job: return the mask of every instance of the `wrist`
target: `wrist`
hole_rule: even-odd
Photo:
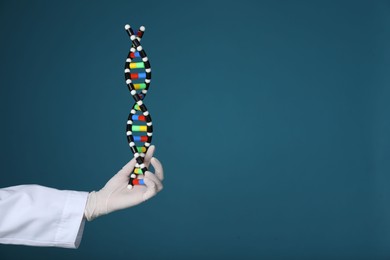
[[[93,191],[88,194],[88,196],[87,201],[84,213],[85,218],[89,221],[91,221],[100,216],[107,214],[107,210],[104,201],[101,197],[101,191],[95,192],[97,191]]]

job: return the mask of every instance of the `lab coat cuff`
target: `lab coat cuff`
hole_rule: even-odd
[[[80,244],[83,233],[85,223],[84,212],[88,196],[88,192],[71,191],[67,191],[66,201],[63,210],[55,237],[55,242],[57,246],[67,248],[78,248]]]

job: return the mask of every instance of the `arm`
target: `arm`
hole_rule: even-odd
[[[0,189],[0,243],[11,244],[16,244],[36,246],[55,246],[69,248],[77,248],[81,240],[84,224],[83,214],[87,199],[89,193],[66,190],[59,190],[37,185],[21,185]]]
[[[37,185],[22,185],[0,189],[0,243],[39,246],[52,246],[70,248],[77,248],[80,244],[84,227],[85,219],[90,221],[105,214],[137,205],[149,199],[162,189],[163,169],[161,164],[153,155],[155,147],[151,146],[148,150],[145,159],[145,164],[152,163],[156,173],[146,172],[144,176],[145,186],[136,186],[131,191],[127,189],[130,174],[133,170],[135,163],[134,159],[124,166],[117,174],[113,176],[101,190],[90,193],[66,190],[59,190]]]

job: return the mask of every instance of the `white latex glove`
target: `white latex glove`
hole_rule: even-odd
[[[118,210],[123,209],[137,205],[151,198],[163,189],[162,181],[164,177],[163,174],[163,168],[161,164],[157,159],[152,156],[156,147],[152,145],[149,148],[145,156],[144,164],[149,168],[149,164],[151,163],[155,170],[155,174],[149,171],[144,174],[144,181],[145,185],[136,185],[130,191],[127,187],[129,181],[129,177],[132,172],[136,162],[134,158],[128,163],[115,175],[110,179],[102,189],[97,192],[93,191],[89,193],[84,215],[88,221],[90,221],[98,217],[112,212]]]

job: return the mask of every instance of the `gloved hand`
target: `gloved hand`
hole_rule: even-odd
[[[162,182],[163,178],[163,168],[160,162],[156,158],[152,157],[156,147],[152,145],[149,148],[145,156],[144,164],[149,168],[150,163],[152,164],[155,170],[155,174],[149,171],[144,174],[144,181],[145,185],[136,185],[130,191],[127,187],[130,175],[135,167],[136,161],[134,158],[121,169],[117,174],[112,177],[102,189],[97,192],[93,191],[89,194],[84,214],[87,220],[90,221],[98,217],[112,212],[118,210],[123,209],[137,205],[155,196],[163,187]]]

